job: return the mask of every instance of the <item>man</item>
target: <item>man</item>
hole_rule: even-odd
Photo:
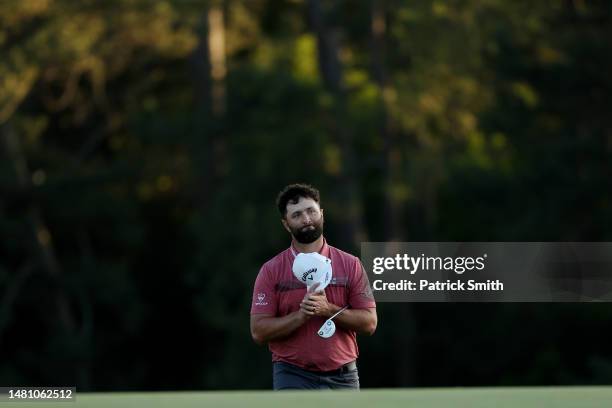
[[[267,343],[272,354],[273,366],[273,386],[275,390],[298,389],[359,389],[359,381],[356,363],[358,352],[356,333],[372,335],[377,327],[376,307],[366,274],[358,258],[328,245],[323,235],[324,216],[321,208],[319,191],[309,185],[293,184],[282,189],[277,199],[282,224],[292,237],[291,246],[264,264],[259,272],[254,287],[250,324],[252,337],[257,344]],[[332,260],[332,282],[323,290],[316,290],[316,283],[310,290],[292,274],[292,265],[297,254],[317,252]],[[348,304],[347,309],[333,319],[337,328],[334,335],[328,339],[318,336],[317,331],[327,319]]]

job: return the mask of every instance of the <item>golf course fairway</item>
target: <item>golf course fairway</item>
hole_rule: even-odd
[[[404,407],[427,408],[492,408],[597,408],[612,407],[612,387],[604,386],[591,387],[523,387],[483,388],[434,388],[412,389],[367,389],[359,392],[345,391],[290,391],[282,392],[260,391],[163,392],[125,392],[91,393],[76,393],[76,402],[10,402],[5,400],[0,408],[24,408],[28,407],[43,408],[61,407],[96,408],[124,407],[137,408],[201,408],[205,407],[220,408],[240,407],[249,408],[269,408],[273,407],[296,408],[346,407],[360,408]]]

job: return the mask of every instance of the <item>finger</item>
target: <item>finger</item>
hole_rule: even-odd
[[[319,295],[311,295],[304,299],[305,301],[318,302],[324,302],[326,299],[326,297]]]
[[[314,311],[313,311],[306,307],[302,307],[300,308],[302,312],[306,314],[311,316],[314,315]]]
[[[311,303],[307,303],[303,305],[303,307],[304,309],[315,313],[316,315],[316,313],[319,308],[320,307],[316,304]]]

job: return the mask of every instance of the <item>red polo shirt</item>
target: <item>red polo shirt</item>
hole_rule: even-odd
[[[270,341],[269,348],[272,353],[272,361],[283,361],[312,371],[323,371],[334,370],[358,357],[358,349],[355,332],[338,327],[332,338],[324,339],[316,333],[327,318],[313,316],[286,338]],[[281,317],[298,310],[306,292],[306,286],[295,278],[292,272],[292,266],[296,251],[290,247],[264,264],[258,274],[254,288],[251,314],[267,314],[277,317]],[[358,258],[329,245],[324,241],[320,254],[332,259],[332,280],[325,290],[328,301],[340,307],[347,305],[354,309],[362,309],[376,307],[365,272]]]

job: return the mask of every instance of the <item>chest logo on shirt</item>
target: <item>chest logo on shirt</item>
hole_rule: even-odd
[[[266,295],[265,293],[258,293],[257,296],[257,302],[254,304],[260,306],[264,306],[268,304],[268,302],[264,302]]]

